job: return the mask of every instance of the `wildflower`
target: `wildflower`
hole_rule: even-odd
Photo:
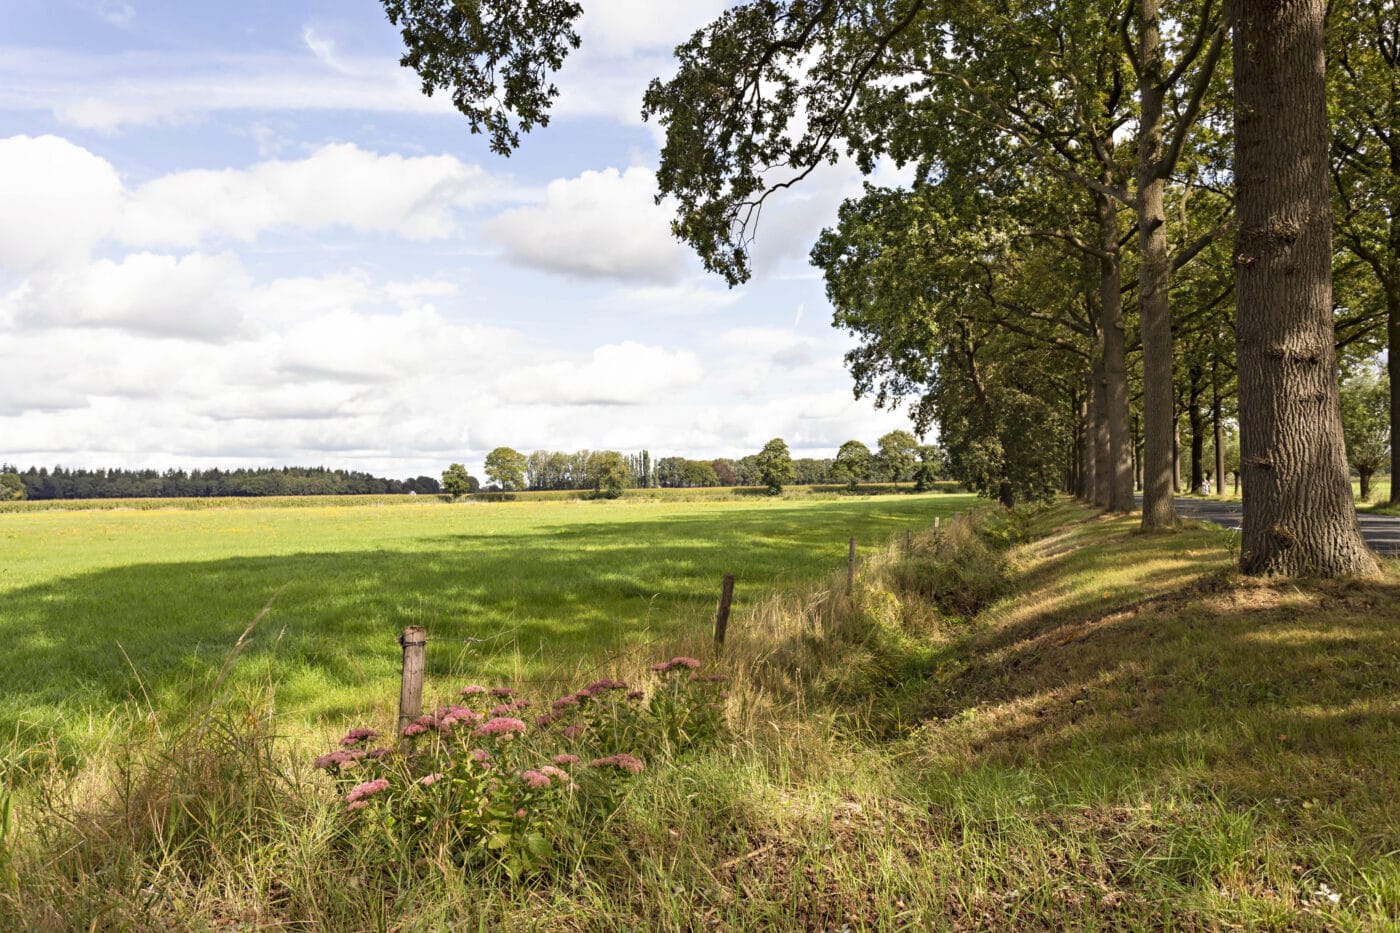
[[[346,749],[331,752],[316,758],[313,762],[313,767],[319,770],[323,770],[331,768],[340,768],[352,764],[359,759],[366,756],[367,752],[361,749]]]
[[[470,685],[459,691],[459,695],[466,697],[471,696],[480,695],[488,693],[488,689],[483,686],[477,685]]]
[[[525,731],[527,725],[522,721],[515,718],[500,716],[491,719],[476,729],[474,734],[481,736],[493,735],[508,738]]]
[[[377,731],[367,728],[353,729],[340,740],[341,747],[346,747],[358,744],[379,735]]]
[[[644,768],[644,763],[639,759],[629,754],[621,753],[592,760],[589,766],[596,767],[612,766],[634,775],[641,772]]]
[[[541,789],[549,787],[551,783],[550,777],[540,771],[532,770],[527,770],[521,773],[521,778],[527,786],[533,789]]]
[[[595,682],[584,689],[593,695],[610,690],[623,689],[627,687],[626,682],[608,679],[604,679]]]
[[[537,726],[544,728],[552,724],[560,718],[562,714],[558,712],[539,716],[536,720]]]
[[[577,724],[566,727],[563,731],[563,736],[567,739],[573,739],[580,735],[585,729],[584,724]]]
[[[527,813],[526,809],[521,808],[516,811],[515,815],[517,818],[522,819],[526,817]]]
[[[413,737],[427,732],[427,727],[417,722],[414,722],[405,727],[402,734],[407,737]]]
[[[677,657],[670,660],[670,663],[673,668],[678,668],[683,667],[691,669],[697,669],[701,666],[701,662],[696,659],[689,657]]]
[[[728,699],[730,695],[728,691],[720,691],[718,695],[720,699]]]
[[[347,804],[352,804],[389,788],[389,782],[384,777],[359,784],[350,791],[345,798]]]
[[[503,704],[497,706],[490,711],[490,715],[494,717],[499,717],[506,716],[511,713],[516,711],[514,704]]]
[[[478,748],[472,750],[469,754],[473,761],[479,764],[484,764],[492,758],[491,754],[486,750]]]
[[[556,765],[565,766],[579,762],[578,756],[570,754],[561,754],[554,757],[553,761]]]
[[[549,778],[558,780],[562,782],[566,782],[570,779],[568,773],[562,769],[553,765],[544,765],[539,770],[540,773],[549,777]]]
[[[420,778],[417,782],[419,785],[430,786],[435,783],[443,777],[442,773],[433,773]]]
[[[645,695],[644,691],[640,690],[634,690],[627,693],[626,698],[628,700],[636,701],[644,699]]]
[[[368,806],[368,800],[358,800],[353,802],[348,803],[346,807],[347,811],[353,811],[363,809]]]
[[[562,710],[568,707],[580,705],[577,697],[573,695],[568,695],[555,700],[552,705],[555,710]]]
[[[497,687],[490,690],[491,695],[503,698],[515,696],[517,691],[508,687]]]
[[[394,754],[394,749],[389,747],[379,747],[366,752],[365,757],[371,760],[379,760]]]
[[[670,670],[670,666],[669,662],[657,662],[650,665],[650,670],[659,673],[664,673]]]

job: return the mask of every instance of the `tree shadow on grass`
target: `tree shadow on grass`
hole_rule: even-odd
[[[384,703],[396,694],[400,632],[409,624],[429,629],[428,675],[440,681],[451,676],[489,681],[568,680],[587,665],[631,645],[671,635],[686,626],[707,625],[723,572],[737,574],[737,612],[763,587],[816,577],[843,559],[851,532],[868,544],[884,543],[895,530],[922,526],[968,503],[931,499],[888,506],[865,503],[779,506],[748,512],[560,524],[506,535],[465,533],[416,539],[411,550],[364,550],[140,564],[77,574],[4,594],[0,626],[9,648],[0,658],[0,729],[7,735],[45,734],[68,712],[104,710],[141,697],[163,708],[188,702],[219,668],[251,618],[282,587],[271,612],[245,642],[235,677],[275,683],[282,706],[316,715],[341,716]]]
[[[1016,595],[980,621],[984,627],[949,646],[926,694],[925,727],[935,758],[949,769],[1007,767],[1054,775],[1060,787],[1084,784],[1107,796],[1150,789],[1220,799],[1289,828],[1295,822],[1313,832],[1327,832],[1327,821],[1351,821],[1370,854],[1400,850],[1400,587],[1394,580],[1243,582],[1230,577],[1228,558],[1212,549],[1212,535],[1198,531],[1167,538],[1132,535],[1123,526],[1106,535],[1098,528],[1091,547],[1049,549],[1053,556],[1027,570]]]

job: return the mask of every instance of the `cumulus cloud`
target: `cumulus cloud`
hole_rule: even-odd
[[[117,261],[102,259],[80,270],[46,273],[29,280],[10,296],[20,324],[31,327],[74,325],[123,329],[150,334],[212,340],[229,336],[238,330],[242,320],[236,304],[250,283],[237,256],[230,253],[207,255],[197,253],[179,257],[142,252]]]
[[[138,247],[194,247],[216,240],[250,241],[269,231],[289,229],[312,231],[342,228],[358,232],[388,233],[413,240],[442,239],[458,231],[457,212],[502,197],[503,187],[484,170],[447,155],[414,157],[370,152],[352,144],[327,144],[303,159],[266,161],[245,169],[183,171],[162,176],[132,190],[125,187],[111,163],[66,140],[51,136],[0,139],[0,203],[6,204],[6,223],[0,233],[0,266],[19,271],[81,262],[102,240]]]
[[[561,360],[524,367],[507,373],[498,381],[501,396],[517,403],[549,404],[566,406],[617,405],[635,406],[654,400],[663,394],[698,383],[704,374],[699,358],[689,351],[671,351],[630,341],[596,348],[587,360]]]
[[[587,171],[574,178],[553,180],[546,188],[543,203],[508,209],[484,225],[483,231],[503,247],[507,259],[516,264],[555,273],[590,278],[608,278],[665,284],[679,283],[686,270],[687,254],[670,234],[671,208],[655,204],[656,180],[653,171],[642,167],[633,167],[621,172],[614,167],[601,171]]]
[[[0,225],[0,267],[23,272],[37,268],[71,263],[85,259],[93,244],[113,230],[121,213],[125,192],[116,168],[105,160],[61,138],[16,136],[0,140],[0,204],[4,204],[5,218]]]

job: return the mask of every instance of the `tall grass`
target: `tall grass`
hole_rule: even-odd
[[[1385,928],[1400,918],[1400,737],[1393,700],[1400,683],[1400,600],[1395,582],[1255,584],[1231,579],[1223,536],[1204,528],[1162,538],[1064,506],[1042,515],[969,517],[868,554],[848,591],[844,569],[814,583],[770,593],[734,618],[721,656],[696,632],[616,659],[612,675],[636,680],[656,653],[707,656],[732,674],[725,742],[656,762],[608,809],[570,822],[547,869],[516,881],[437,858],[387,860],[349,842],[337,800],[305,763],[328,737],[279,730],[273,683],[227,692],[186,714],[133,706],[118,714],[126,731],[77,771],[40,763],[4,779],[17,803],[6,863],[0,860],[0,927],[60,929],[228,926],[324,929],[1321,929]]]

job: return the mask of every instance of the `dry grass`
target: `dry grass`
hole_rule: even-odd
[[[1387,929],[1400,921],[1400,581],[1256,582],[1232,576],[1227,535],[1204,527],[1162,537],[1137,534],[1132,519],[1104,519],[1064,504],[1034,517],[962,523],[868,557],[850,594],[841,570],[818,585],[766,596],[734,620],[722,664],[735,675],[728,742],[647,770],[611,818],[579,825],[550,874],[517,885],[435,864],[363,865],[335,845],[335,820],[321,790],[254,701],[231,706],[188,742],[136,734],[132,749],[164,749],[138,796],[112,797],[115,755],[104,773],[42,776],[56,803],[46,810],[26,791],[9,882],[0,859],[0,927],[448,929],[1230,929]],[[617,674],[637,676],[650,653],[618,659]],[[703,638],[669,644],[667,652],[704,654]],[[227,795],[252,782],[264,791]]]

